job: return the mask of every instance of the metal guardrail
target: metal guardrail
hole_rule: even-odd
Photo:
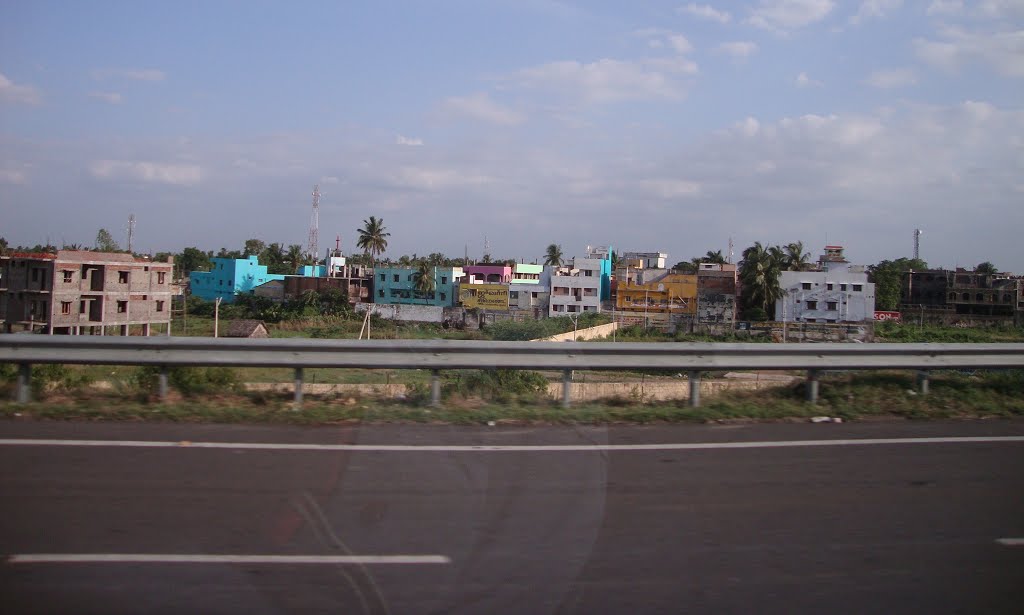
[[[571,370],[665,369],[689,372],[691,405],[699,405],[700,371],[753,370],[808,370],[808,401],[817,401],[819,370],[917,369],[923,394],[927,392],[927,371],[935,369],[983,369],[1024,368],[1024,344],[812,344],[652,343],[502,342],[447,340],[366,340],[242,339],[167,337],[99,337],[16,335],[0,335],[0,361],[20,365],[16,396],[19,402],[27,402],[32,363],[140,365],[161,365],[160,397],[166,396],[168,366],[286,367],[295,369],[295,403],[302,403],[303,368],[375,368],[432,370],[432,403],[439,402],[439,369],[514,369],[559,370],[563,372],[563,405],[568,405]]]

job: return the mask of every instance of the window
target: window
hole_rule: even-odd
[[[398,274],[393,274],[393,282],[398,283],[400,280],[400,275]]]
[[[378,291],[378,295],[381,299],[382,298],[385,296],[384,290],[382,289]]]
[[[442,276],[441,279],[441,283],[442,285],[447,284],[447,278],[446,276]]]
[[[817,306],[817,301],[812,301],[810,300],[806,302],[806,309],[810,310],[814,310],[818,309]]]
[[[446,293],[442,293],[444,292],[440,293],[440,300],[446,300]]]
[[[510,299],[518,299],[519,295],[518,291],[511,291],[509,294]]]
[[[846,291],[847,289],[847,283],[846,285],[845,283],[840,285],[840,290],[842,291]]]
[[[164,310],[164,303],[166,302],[158,300],[157,302],[156,300],[156,311],[159,312],[163,312]]]
[[[65,270],[64,272],[63,270],[63,281],[64,283],[68,283],[72,282],[73,276],[73,272],[69,270]]]
[[[157,283],[160,284],[164,284],[165,282],[166,272],[157,272]]]
[[[961,294],[961,300],[966,302],[970,300],[970,296],[969,293],[965,293],[967,292]]]
[[[853,292],[862,292],[863,288],[863,284],[853,284],[852,287]]]
[[[381,282],[385,282],[386,281],[386,277],[384,273],[380,274],[380,280]]]
[[[976,300],[977,302],[981,302],[985,299],[984,298],[982,293],[977,293],[976,296]]]
[[[127,284],[129,281],[129,271],[118,271],[118,283],[123,284]]]
[[[827,319],[826,322],[829,323],[834,324],[837,322],[836,319]]]
[[[218,280],[218,286],[223,286],[223,280]]]
[[[803,290],[809,290],[812,288],[812,284],[809,282],[803,282],[801,286]]]
[[[34,282],[38,282],[39,280],[39,269],[33,268],[31,271],[31,281]]]
[[[950,292],[948,298],[951,301],[955,301],[956,299],[956,293],[954,292]]]
[[[61,314],[71,314],[71,301],[61,301]]]
[[[117,301],[117,313],[127,313],[128,309],[128,301]]]
[[[832,291],[834,288],[834,284],[832,283],[828,283],[827,285],[827,289],[828,291]]]
[[[827,310],[832,311],[836,311],[838,305],[836,301],[828,301],[826,305],[827,305]]]
[[[585,277],[593,277],[593,271],[591,270],[584,270],[583,272]]]
[[[537,299],[539,293],[537,292],[533,292],[532,294],[532,298],[535,299]]]
[[[86,300],[80,300],[79,313],[84,315],[87,311],[88,307],[88,301]]]

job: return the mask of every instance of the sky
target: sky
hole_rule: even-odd
[[[1004,271],[1024,272],[1024,0],[661,2],[518,0],[449,0],[396,2],[130,1],[61,2],[0,0],[0,235],[13,245],[92,243],[102,226],[125,246],[129,214],[135,214],[135,251],[240,249],[246,239],[307,245],[314,184],[320,188],[320,253],[336,242],[351,253],[362,220],[377,215],[391,234],[386,256],[439,252],[480,258],[487,240],[492,256],[534,261],[556,242],[566,257],[585,256],[587,245],[610,245],[621,251],[667,251],[670,263],[735,245],[736,261],[748,245],[802,241],[814,260],[826,244],[843,245],[851,262],[865,264],[912,255],[914,228],[921,228],[921,257],[934,267],[972,266],[988,260]]]

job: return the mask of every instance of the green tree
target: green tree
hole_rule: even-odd
[[[678,261],[672,268],[672,270],[681,274],[695,274],[698,269],[698,265],[693,261],[698,261],[701,259],[692,259],[688,261]]]
[[[96,237],[95,246],[96,250],[100,252],[116,252],[120,251],[120,247],[113,238],[109,231],[101,227],[98,232]]]
[[[282,244],[276,243],[268,244],[258,256],[260,263],[268,267],[268,273],[275,274],[287,274],[296,273],[289,266],[286,260]]]
[[[810,267],[809,260],[810,256],[810,252],[805,252],[803,243],[799,241],[787,244],[784,248],[783,266],[786,271],[807,271]]]
[[[298,244],[290,244],[287,249],[284,258],[291,270],[290,273],[296,273],[301,266],[307,262],[302,246]]]
[[[222,247],[219,251],[216,256],[218,258],[235,259],[239,259],[243,258],[242,252],[237,250],[227,250],[226,248]]]
[[[784,255],[782,249],[777,246],[765,249],[759,241],[752,246],[743,251],[743,259],[740,265],[739,274],[743,287],[741,299],[745,310],[752,308],[760,308],[769,314],[774,313],[774,303],[783,296],[779,280]]]
[[[703,257],[703,262],[718,264],[725,264],[726,262],[725,258],[721,250],[712,251],[708,250],[704,258]]]
[[[926,262],[919,259],[900,258],[895,260],[884,260],[868,267],[869,281],[875,284],[875,306],[877,310],[886,311],[898,310],[901,302],[902,288],[902,274],[911,270],[918,271],[929,268]]]
[[[977,265],[974,270],[976,273],[987,274],[994,274],[998,273],[998,269],[990,262],[986,261]]]
[[[0,254],[4,254],[7,252],[9,244],[8,243],[6,239],[2,237],[0,237]]]
[[[212,264],[208,253],[202,251],[195,247],[187,247],[175,258],[175,263],[182,277],[186,277],[191,271],[206,271],[210,270]]]
[[[545,256],[544,264],[557,267],[563,265],[563,255],[562,248],[560,245],[552,243],[547,246]]]
[[[422,259],[418,262],[416,270],[413,275],[414,288],[417,294],[423,297],[425,303],[427,303],[429,298],[432,298],[436,286],[435,279],[435,269],[426,259]]]
[[[366,255],[371,258],[371,266],[375,265],[377,257],[384,253],[388,244],[387,238],[391,235],[387,232],[382,219],[379,219],[374,216],[370,216],[369,218],[363,221],[363,227],[357,230],[359,237],[356,243],[357,247],[363,250]]]
[[[266,249],[265,243],[261,240],[253,238],[245,241],[244,245],[244,249],[242,253],[242,258],[247,258],[250,256],[255,256],[260,257]]]

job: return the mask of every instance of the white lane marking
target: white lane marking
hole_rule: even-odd
[[[1024,546],[1024,538],[1001,538],[996,540],[996,542],[1004,546]]]
[[[1024,436],[985,436],[981,437],[933,437],[911,438],[766,441],[704,443],[606,444],[568,445],[416,445],[328,444],[227,442],[155,441],[44,439],[0,439],[0,446],[63,446],[86,447],[171,448],[238,449],[296,451],[365,451],[388,452],[534,452],[641,451],[731,449],[848,446],[879,445],[924,444],[1016,443],[1024,441]]]
[[[7,560],[10,563],[187,563],[210,564],[226,563],[233,564],[352,564],[365,565],[388,564],[451,564],[450,558],[440,555],[232,555],[186,554],[152,554],[114,553],[106,554],[76,553],[54,554],[20,554],[10,555]]]

